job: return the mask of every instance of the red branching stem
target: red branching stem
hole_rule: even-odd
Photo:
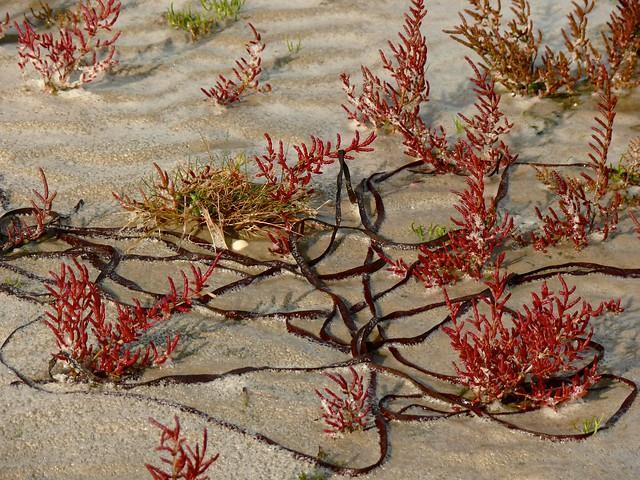
[[[558,203],[559,211],[550,206],[547,214],[543,216],[540,210],[536,207],[536,214],[543,224],[541,232],[532,234],[533,245],[536,250],[545,250],[565,239],[570,239],[578,250],[588,245],[588,235],[595,229],[600,230],[606,239],[611,232],[617,228],[619,210],[623,201],[622,195],[617,191],[610,194],[609,183],[612,169],[608,164],[608,155],[611,144],[617,99],[611,92],[611,87],[606,71],[601,67],[603,82],[598,109],[598,114],[594,119],[596,124],[592,129],[594,133],[590,142],[589,165],[591,172],[582,174],[583,183],[578,178],[566,177],[555,171],[551,171],[553,190],[559,198]],[[588,195],[587,190],[593,194]]]
[[[44,323],[50,328],[56,339],[58,351],[53,354],[52,367],[58,361],[62,362],[66,373],[74,378],[96,381],[117,381],[151,365],[160,365],[167,361],[177,346],[180,336],[168,337],[163,351],[159,352],[154,342],[148,342],[146,346],[136,346],[144,332],[178,312],[187,312],[193,307],[193,298],[198,298],[216,266],[218,258],[203,274],[201,269],[192,266],[192,281],[182,272],[183,284],[182,295],[178,294],[173,279],[169,277],[169,292],[149,308],[143,308],[137,299],[132,306],[116,305],[117,315],[114,323],[107,320],[106,308],[97,285],[90,280],[88,269],[74,258],[74,266],[61,264],[60,273],[50,272],[54,284],[45,286],[54,299]],[[93,340],[89,339],[90,332]]]
[[[150,417],[148,422],[161,430],[159,445],[155,450],[160,453],[160,461],[165,464],[162,468],[147,464],[145,465],[154,480],[206,480],[210,478],[204,475],[210,467],[218,458],[219,454],[214,455],[207,458],[208,432],[206,427],[203,431],[202,448],[198,442],[193,448],[187,443],[187,439],[181,433],[181,427],[178,416],[174,416],[175,426],[171,428]]]
[[[259,170],[257,177],[264,177],[267,183],[278,186],[277,190],[271,194],[275,200],[284,201],[295,198],[299,195],[307,195],[314,192],[309,186],[313,175],[321,174],[324,167],[333,163],[338,159],[339,151],[343,150],[345,154],[345,159],[354,159],[353,153],[373,152],[371,145],[376,138],[375,131],[363,140],[356,130],[354,137],[349,145],[343,146],[341,135],[337,135],[335,145],[312,135],[310,147],[304,143],[292,146],[297,157],[294,163],[290,162],[284,149],[284,144],[282,140],[278,141],[276,148],[270,136],[265,133],[265,138],[267,142],[266,153],[254,159]]]
[[[12,219],[11,223],[5,232],[6,240],[0,244],[0,253],[4,253],[30,242],[38,240],[45,234],[48,223],[52,221],[56,216],[52,209],[57,192],[50,192],[47,179],[43,169],[39,167],[39,173],[43,189],[42,193],[32,190],[35,198],[31,200],[31,214],[36,225],[27,225],[18,218]]]
[[[228,78],[221,74],[216,82],[215,86],[208,88],[201,88],[201,91],[209,98],[219,105],[228,105],[240,100],[241,96],[247,91],[252,90],[262,92],[267,92],[271,90],[270,84],[260,85],[259,78],[262,72],[262,53],[267,46],[262,42],[260,34],[250,22],[248,25],[252,31],[254,38],[246,43],[245,48],[248,54],[248,61],[244,56],[235,62],[236,66],[232,69],[235,79]]]
[[[18,34],[18,46],[19,66],[22,71],[30,64],[42,78],[46,90],[51,93],[58,91],[77,87],[95,80],[99,73],[105,71],[118,63],[114,58],[115,52],[115,43],[123,32],[119,31],[111,32],[112,28],[119,17],[121,6],[120,0],[97,0],[96,7],[90,3],[81,3],[79,13],[72,13],[69,27],[60,28],[57,34],[36,32],[28,21],[24,20],[21,27],[16,21],[14,24]],[[103,32],[110,32],[110,36],[102,37]]]
[[[484,160],[475,154],[472,148],[459,149],[457,161],[470,172],[466,180],[466,190],[457,193],[459,201],[454,207],[460,216],[450,218],[458,228],[448,232],[446,241],[435,247],[423,245],[419,246],[420,252],[412,273],[428,287],[445,285],[457,280],[464,274],[477,279],[481,277],[484,266],[494,253],[504,242],[513,228],[513,220],[507,212],[500,221],[495,201],[486,202],[485,195],[484,173],[485,165]],[[391,266],[392,273],[406,275],[408,267],[404,260],[394,261],[380,255]]]
[[[384,69],[389,72],[395,84],[379,79],[367,66],[362,66],[363,82],[362,93],[356,97],[355,86],[351,84],[349,75],[344,72],[341,76],[343,87],[354,110],[343,105],[348,117],[360,123],[370,122],[378,128],[387,126],[395,129],[398,123],[414,125],[419,117],[420,103],[428,101],[429,85],[424,76],[427,57],[426,39],[419,30],[426,13],[423,0],[413,0],[409,13],[404,15],[404,34],[399,32],[400,43],[387,42],[394,58],[390,59],[381,49],[380,55]]]
[[[508,275],[500,272],[504,254],[498,258],[492,279],[486,282],[490,295],[472,303],[472,318],[464,321],[458,320],[460,305],[452,304],[445,290],[445,299],[450,310],[452,327],[443,327],[443,331],[450,337],[452,347],[458,352],[460,363],[453,363],[459,382],[473,391],[475,403],[487,404],[496,400],[513,402],[521,408],[531,404],[539,406],[544,405],[555,408],[560,403],[585,396],[588,389],[600,379],[597,373],[597,353],[583,369],[575,367],[576,362],[584,360],[593,333],[589,326],[589,320],[600,316],[606,311],[617,313],[623,311],[619,301],[611,299],[594,307],[588,302],[573,296],[577,287],[569,287],[559,274],[560,288],[557,293],[550,290],[545,281],[538,293],[531,293],[531,303],[516,312],[505,307],[511,295],[507,291]],[[508,328],[504,322],[505,315],[510,315],[513,326]],[[480,311],[479,301],[486,305],[487,314]]]
[[[324,388],[323,391],[315,390],[322,403],[323,413],[322,417],[326,426],[323,432],[333,435],[365,429],[370,425],[369,415],[371,408],[368,389],[363,387],[363,377],[350,365],[351,381],[347,380],[342,374],[324,374],[340,388],[338,394],[328,388]]]
[[[426,13],[423,0],[413,0],[409,13],[405,14],[404,33],[399,34],[400,44],[389,43],[393,59],[380,51],[383,67],[394,81],[383,81],[366,66],[362,66],[363,84],[361,94],[356,94],[356,86],[351,84],[349,75],[342,73],[341,78],[351,109],[343,104],[349,118],[360,123],[370,123],[377,128],[387,128],[402,135],[406,155],[422,161],[434,168],[436,173],[446,173],[461,167],[456,160],[461,149],[471,148],[484,157],[487,171],[497,172],[500,166],[513,162],[515,158],[501,139],[512,127],[499,108],[500,98],[495,91],[495,83],[486,69],[479,69],[467,58],[474,72],[472,80],[478,100],[476,104],[477,114],[471,118],[461,115],[466,127],[466,141],[461,139],[454,145],[450,146],[444,127],[427,127],[420,115],[420,105],[429,100],[429,84],[425,77],[427,54],[426,39],[419,30]]]
[[[593,132],[592,139],[589,145],[593,152],[589,154],[590,166],[596,176],[595,180],[592,176],[585,174],[583,175],[586,180],[589,187],[595,191],[597,200],[602,197],[607,193],[608,182],[611,170],[607,163],[608,154],[612,140],[614,120],[616,115],[615,110],[617,103],[617,97],[612,94],[611,87],[606,72],[602,66],[603,74],[605,80],[598,105],[598,115],[594,119],[596,125],[591,128]]]

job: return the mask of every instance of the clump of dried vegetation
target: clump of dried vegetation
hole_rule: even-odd
[[[297,158],[291,162],[281,140],[275,145],[269,135],[265,134],[267,144],[265,154],[253,158],[258,171],[255,175],[249,174],[246,158],[242,155],[225,162],[219,167],[208,165],[190,165],[179,167],[171,174],[156,165],[157,179],[147,182],[140,191],[141,200],[136,200],[125,194],[113,193],[124,209],[133,214],[132,223],[149,233],[164,228],[181,230],[185,235],[195,234],[206,228],[214,240],[223,239],[225,235],[250,235],[255,234],[270,235],[275,244],[278,240],[278,233],[288,232],[295,221],[316,211],[310,204],[314,191],[311,182],[313,176],[322,174],[324,166],[334,163],[341,154],[346,159],[353,159],[352,154],[372,151],[371,144],[375,138],[375,133],[362,140],[357,132],[349,145],[342,146],[342,138],[338,135],[335,144],[312,136],[310,145],[303,143],[292,146]]]
[[[595,5],[595,0],[572,1],[573,9],[568,15],[568,29],[561,29],[564,40],[564,50],[556,51],[548,46],[543,46],[543,32],[534,28],[529,0],[510,0],[512,18],[505,23],[501,0],[468,0],[469,6],[460,16],[461,23],[450,30],[444,30],[458,42],[475,51],[500,83],[512,93],[546,96],[564,92],[574,92],[582,83],[588,83],[598,90],[604,87],[603,67],[614,88],[629,88],[637,86],[640,81],[638,57],[640,50],[640,0],[619,0],[607,23],[608,30],[601,32],[603,47],[599,49],[594,41],[587,36],[588,18]]]
[[[155,179],[146,182],[140,190],[141,200],[132,199],[129,195],[114,194],[125,210],[133,214],[132,224],[148,232],[163,229],[180,229],[187,235],[196,234],[204,229],[208,230],[213,239],[220,239],[227,235],[238,234],[249,235],[273,228],[283,228],[297,219],[314,213],[308,192],[300,189],[287,198],[279,198],[276,194],[279,187],[277,183],[262,183],[252,180],[247,170],[246,158],[242,155],[232,160],[224,161],[220,167],[204,164],[182,165],[169,173],[155,164],[157,175]]]

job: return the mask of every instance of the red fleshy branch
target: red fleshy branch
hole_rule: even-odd
[[[424,283],[425,287],[440,286],[456,281],[464,274],[477,279],[481,277],[484,266],[509,235],[513,227],[513,221],[507,212],[500,221],[494,200],[489,202],[485,198],[484,170],[485,166],[484,160],[475,154],[472,149],[460,149],[459,162],[463,163],[470,173],[466,180],[466,190],[457,193],[459,200],[455,208],[460,215],[450,219],[458,228],[449,232],[445,241],[436,246],[420,245],[418,259],[411,273]],[[395,261],[377,253],[390,264],[392,273],[406,275],[409,266],[402,260]]]
[[[603,66],[602,69],[603,78],[605,79],[598,105],[598,115],[594,119],[597,125],[592,127],[593,135],[589,146],[593,152],[589,153],[590,167],[596,175],[595,180],[591,175],[583,174],[589,188],[594,190],[598,199],[604,196],[607,192],[608,182],[610,175],[610,168],[607,163],[608,154],[612,140],[614,120],[616,115],[615,110],[617,103],[617,97],[612,94],[611,86]]]
[[[335,383],[340,389],[338,394],[328,388],[324,388],[322,392],[316,389],[315,391],[322,403],[323,413],[322,417],[326,425],[324,432],[333,435],[365,429],[370,425],[369,415],[371,408],[368,390],[363,387],[363,377],[350,365],[351,381],[347,381],[343,375],[326,373],[325,375]]]
[[[460,304],[452,304],[445,290],[445,299],[450,311],[452,327],[443,327],[443,331],[450,337],[452,347],[458,352],[460,363],[454,363],[459,382],[474,392],[474,403],[488,404],[496,400],[513,403],[520,407],[531,405],[556,407],[560,403],[586,395],[588,389],[600,379],[597,373],[597,353],[584,368],[575,367],[576,362],[583,360],[590,345],[592,330],[589,326],[590,319],[599,317],[606,311],[617,313],[623,311],[619,301],[609,300],[595,307],[578,297],[574,299],[575,287],[568,287],[562,276],[558,276],[561,287],[557,293],[550,290],[546,282],[542,286],[540,292],[531,294],[531,303],[518,311],[509,310],[506,305],[511,295],[507,292],[508,275],[500,270],[504,254],[497,261],[493,278],[486,282],[490,295],[481,299],[489,313],[480,312],[478,299],[472,302],[473,317],[465,321],[459,321]],[[509,315],[514,325],[509,328],[504,324],[505,315]]]
[[[219,454],[214,455],[207,458],[208,432],[206,427],[203,431],[202,448],[198,442],[193,449],[181,433],[181,427],[178,416],[174,416],[175,427],[171,428],[150,417],[148,422],[161,430],[159,445],[155,450],[161,454],[160,461],[166,466],[158,467],[149,464],[145,465],[154,480],[206,480],[210,479],[205,474],[210,467],[218,458]]]
[[[386,126],[395,129],[397,123],[414,125],[419,117],[420,103],[428,101],[429,93],[429,85],[424,76],[427,54],[426,39],[420,30],[426,12],[423,0],[413,0],[409,13],[404,15],[404,34],[399,32],[400,43],[387,42],[394,58],[390,59],[381,49],[379,52],[383,66],[393,79],[394,84],[380,79],[367,66],[362,66],[363,82],[362,93],[356,96],[355,85],[351,85],[349,74],[341,73],[343,86],[353,110],[344,105],[343,106],[349,118],[360,123],[371,123],[378,128]]]
[[[595,229],[600,230],[606,239],[612,230],[617,228],[619,209],[623,201],[622,195],[617,191],[610,194],[609,183],[612,169],[607,162],[609,150],[611,145],[617,98],[612,94],[606,71],[602,66],[603,89],[598,106],[598,114],[594,119],[597,125],[591,128],[594,132],[590,143],[589,164],[590,172],[582,174],[582,182],[579,178],[565,177],[553,169],[550,173],[554,192],[559,197],[558,204],[559,211],[550,206],[545,216],[536,206],[536,214],[543,224],[541,233],[532,232],[532,241],[535,249],[543,250],[569,238],[578,250],[588,245],[588,235]],[[593,192],[590,196],[586,191]]]
[[[304,143],[292,146],[297,157],[294,163],[290,162],[285,151],[283,141],[279,141],[276,148],[269,134],[264,134],[267,142],[266,154],[254,158],[259,170],[257,177],[264,177],[267,183],[278,186],[277,190],[271,194],[277,201],[286,201],[302,194],[307,195],[313,192],[309,185],[313,175],[321,174],[324,167],[333,163],[338,159],[339,151],[343,150],[345,154],[345,159],[354,159],[353,154],[373,151],[371,145],[376,137],[374,132],[362,140],[357,130],[354,137],[349,145],[343,146],[341,135],[337,135],[335,144],[313,136],[311,138],[311,147]]]
[[[98,286],[90,281],[88,268],[74,259],[74,267],[61,263],[60,273],[50,272],[54,284],[45,286],[54,298],[45,323],[55,335],[58,349],[53,355],[51,369],[59,360],[64,365],[64,373],[76,379],[95,381],[117,381],[151,365],[160,365],[167,361],[177,345],[180,336],[167,337],[164,350],[160,352],[152,341],[145,346],[136,346],[144,332],[177,312],[188,312],[192,307],[192,299],[200,296],[217,263],[217,259],[204,273],[198,268],[192,266],[192,280],[182,271],[183,283],[182,295],[178,294],[173,279],[168,277],[170,291],[150,308],[143,308],[137,299],[134,306],[117,305],[117,316],[115,322],[107,321],[106,310]]]
[[[23,71],[29,63],[42,78],[46,90],[51,93],[62,90],[78,87],[94,80],[98,74],[119,63],[114,59],[115,51],[115,43],[121,35],[121,31],[114,32],[104,38],[99,35],[105,32],[112,32],[112,28],[119,17],[121,6],[120,0],[97,0],[96,7],[89,3],[81,3],[79,13],[71,13],[72,22],[69,27],[60,28],[57,34],[36,32],[28,21],[24,20],[21,27],[16,21],[14,23],[18,36],[18,45],[19,67]]]
[[[262,53],[267,46],[262,42],[260,34],[250,22],[248,25],[253,32],[254,38],[246,43],[246,50],[249,56],[249,59],[242,57],[234,63],[237,65],[232,69],[235,79],[228,78],[223,75],[219,75],[216,85],[208,89],[201,87],[201,91],[209,98],[213,100],[219,105],[228,105],[240,100],[241,96],[248,90],[253,90],[261,92],[267,92],[271,90],[270,84],[260,85],[259,78],[262,72]]]
[[[45,234],[47,224],[57,216],[52,209],[57,192],[50,192],[44,169],[40,168],[39,173],[41,180],[43,189],[42,193],[32,190],[35,198],[31,200],[31,213],[36,225],[28,225],[18,218],[13,218],[10,224],[4,233],[6,238],[4,242],[0,244],[0,253],[4,253],[33,241],[40,239]]]
[[[344,73],[340,76],[351,107],[343,106],[349,118],[361,123],[370,123],[377,128],[387,128],[402,134],[406,155],[422,161],[434,168],[436,173],[446,173],[465,166],[459,163],[460,151],[469,148],[486,160],[485,172],[497,172],[500,166],[505,166],[515,160],[505,143],[500,138],[513,127],[499,108],[500,98],[495,91],[495,82],[486,69],[480,70],[467,58],[474,72],[472,80],[478,100],[475,105],[478,113],[471,118],[460,115],[466,126],[466,140],[460,139],[454,146],[450,145],[443,127],[428,127],[420,116],[421,104],[429,101],[429,84],[425,77],[427,54],[426,40],[420,29],[426,13],[423,0],[413,0],[408,14],[405,14],[404,33],[399,33],[400,43],[396,44],[389,42],[393,60],[380,50],[383,67],[394,81],[383,81],[366,66],[362,66],[363,84],[361,93],[357,94],[348,74]]]

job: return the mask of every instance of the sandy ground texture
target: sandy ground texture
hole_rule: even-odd
[[[43,167],[57,192],[56,209],[66,213],[82,198],[86,204],[71,220],[76,226],[122,226],[127,220],[110,193],[131,191],[152,172],[152,161],[168,169],[187,161],[244,152],[250,156],[264,149],[264,132],[291,145],[316,135],[330,140],[337,132],[350,139],[354,129],[340,106],[346,101],[338,76],[347,71],[358,82],[361,63],[380,69],[379,52],[401,27],[405,0],[247,0],[238,22],[195,43],[165,24],[162,15],[169,3],[161,0],[123,0],[117,69],[85,88],[52,96],[43,94],[33,76],[22,77],[16,63],[16,46],[9,36],[0,43],[0,188],[8,195],[0,212],[27,205],[30,190],[38,186],[37,167]],[[195,440],[207,426],[210,450],[221,455],[209,472],[212,479],[297,479],[301,473],[322,473],[333,479],[349,477],[321,468],[296,452],[348,468],[365,468],[379,461],[380,428],[332,439],[323,434],[320,405],[313,389],[331,384],[322,371],[349,373],[344,367],[330,368],[350,359],[350,354],[288,333],[284,319],[273,313],[331,308],[330,298],[297,274],[282,271],[215,299],[215,307],[260,312],[255,318],[234,321],[200,306],[153,333],[160,338],[167,332],[183,335],[179,350],[171,365],[147,371],[141,380],[181,374],[218,374],[245,367],[267,367],[196,384],[152,383],[133,388],[99,387],[47,382],[47,365],[56,342],[42,320],[43,306],[0,292],[0,341],[5,342],[0,369],[0,479],[149,479],[144,463],[157,463],[157,430],[148,423],[149,416],[168,423],[178,413],[188,437]],[[381,466],[361,477],[373,479],[630,479],[640,477],[640,405],[637,401],[615,425],[581,442],[552,442],[469,415],[428,422],[386,421],[387,449]],[[587,95],[564,101],[515,98],[505,94],[502,102],[515,127],[507,140],[523,162],[585,162],[596,99]],[[468,52],[441,31],[455,24],[464,0],[429,0],[424,30],[429,43],[428,77],[431,83],[431,100],[424,110],[426,119],[452,130],[455,113],[471,111],[474,99],[467,80],[470,70],[463,58]],[[607,349],[600,369],[640,382],[638,279],[602,274],[569,277],[583,296],[593,302],[612,297],[620,298],[626,311],[617,317],[605,316],[594,322],[594,339]],[[456,191],[464,187],[463,180],[448,176],[417,181],[407,173],[381,185],[387,215],[379,234],[402,243],[416,241],[410,224],[448,224]],[[623,214],[618,234],[604,243],[596,238],[579,254],[567,245],[543,254],[527,249],[508,251],[507,266],[514,273],[571,261],[595,262],[617,267],[640,268],[640,257],[629,219]],[[272,92],[252,94],[230,108],[219,108],[204,100],[200,87],[206,87],[240,55],[249,36],[248,20],[256,26],[266,44],[263,80],[271,83]],[[521,427],[553,434],[575,434],[583,419],[612,416],[629,391],[617,385],[554,411],[545,409],[515,420]],[[164,291],[167,273],[175,275],[187,262],[148,261],[144,255],[168,256],[173,253],[157,241],[95,239],[133,255],[120,263],[116,272],[151,291]],[[534,205],[545,207],[552,199],[531,168],[518,165],[511,170],[509,194],[502,205],[525,231],[535,223]],[[361,155],[349,165],[356,182],[377,171],[391,170],[407,162],[397,136],[380,134],[373,153]],[[0,265],[0,278],[34,294],[45,292],[38,280],[59,264],[59,260],[26,256]],[[426,342],[398,347],[405,358],[438,372],[451,374],[454,357],[445,335],[438,332]],[[640,128],[640,93],[621,92],[611,157],[617,159]],[[339,235],[339,247],[315,269],[322,275],[363,264],[369,239],[355,232]],[[380,315],[442,300],[440,292],[412,282],[377,303]],[[570,1],[539,0],[534,2],[534,18],[557,46]],[[396,338],[416,337],[447,316],[442,308],[389,322],[387,333]],[[403,377],[380,372],[373,393],[377,400],[390,393],[416,394],[415,384]],[[223,261],[211,284],[217,287],[265,269]],[[352,305],[363,300],[361,277],[329,281],[330,289]],[[415,380],[436,388],[449,388],[399,364],[385,348],[374,359],[376,364],[405,371]],[[321,198],[333,198],[337,168],[334,164],[317,180]],[[370,277],[374,293],[398,280],[383,268]],[[614,2],[600,2],[591,20],[594,31],[602,27]],[[514,288],[512,305],[524,303],[539,281]],[[20,19],[27,1],[4,1],[0,9]],[[327,233],[321,233],[307,246],[309,258],[326,246]],[[477,282],[465,281],[451,289],[452,295],[480,291]],[[344,203],[346,224],[358,225],[358,211]],[[285,39],[301,39],[302,51],[290,55]],[[132,294],[115,283],[103,287],[124,299]],[[248,253],[265,256],[265,245],[251,245]],[[68,247],[52,242],[37,248],[54,250]],[[355,321],[366,322],[370,314],[365,307]],[[320,329],[322,321],[310,319],[305,327]],[[360,364],[357,369],[370,381],[371,370]],[[17,373],[35,382],[31,387],[17,380]],[[331,203],[322,212],[330,219]],[[332,335],[347,335],[336,326]],[[397,251],[409,260],[414,253]]]

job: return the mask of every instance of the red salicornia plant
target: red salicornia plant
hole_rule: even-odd
[[[203,431],[202,448],[198,442],[193,449],[189,444],[185,437],[181,435],[181,427],[178,416],[174,416],[175,425],[172,429],[152,418],[148,418],[150,423],[161,430],[159,445],[155,450],[160,453],[160,461],[164,464],[161,468],[149,464],[145,465],[154,480],[207,480],[210,478],[204,474],[218,458],[219,454],[207,458],[208,433],[206,427]]]
[[[16,21],[15,26],[18,33],[18,42],[19,68],[24,71],[27,65],[31,65],[43,80],[45,90],[51,93],[81,86],[92,81],[102,72],[117,64],[115,58],[115,43],[122,33],[112,29],[120,14],[121,4],[119,0],[98,0],[94,3],[82,1],[78,12],[69,12],[73,21],[59,29],[57,33],[37,33],[28,21],[24,20],[21,27]]]
[[[326,166],[334,163],[339,157],[340,150],[344,153],[344,159],[349,160],[353,159],[353,153],[373,152],[371,145],[376,137],[374,131],[364,139],[360,139],[360,134],[356,131],[351,143],[343,146],[341,135],[337,135],[335,144],[330,141],[325,141],[312,135],[310,145],[303,143],[292,146],[296,157],[293,162],[289,160],[282,141],[280,140],[275,148],[272,138],[266,133],[265,137],[267,142],[266,153],[259,157],[254,157],[259,170],[257,177],[265,179],[267,184],[278,187],[270,193],[275,201],[288,201],[300,195],[309,195],[313,193],[313,189],[309,186],[313,175],[322,174],[322,169]]]
[[[383,67],[391,77],[391,81],[382,80],[367,67],[362,65],[363,83],[361,93],[357,95],[355,86],[351,83],[349,75],[343,73],[341,77],[351,108],[343,106],[350,118],[360,123],[370,123],[377,128],[385,128],[402,134],[406,154],[431,166],[437,174],[455,171],[466,172],[463,152],[471,148],[485,159],[487,172],[496,171],[501,166],[505,166],[515,159],[501,139],[512,127],[499,108],[500,96],[496,94],[493,81],[486,70],[481,71],[469,60],[474,73],[472,80],[478,100],[475,106],[478,112],[472,117],[460,116],[466,132],[466,138],[460,139],[454,145],[450,145],[444,127],[427,127],[420,115],[421,104],[429,101],[429,84],[425,77],[425,68],[427,57],[426,39],[420,29],[426,14],[423,0],[413,0],[409,13],[405,15],[404,32],[399,34],[400,42],[396,44],[389,42],[392,59],[380,50]]]
[[[138,345],[143,333],[175,313],[189,311],[192,307],[192,299],[200,296],[207,280],[212,274],[217,262],[213,263],[204,274],[199,268],[192,267],[192,281],[183,271],[183,292],[179,295],[173,280],[169,277],[170,291],[149,308],[143,308],[137,299],[134,306],[117,305],[115,322],[108,322],[106,308],[98,286],[90,280],[87,267],[75,260],[73,266],[62,263],[59,273],[50,272],[54,284],[46,286],[53,298],[45,323],[55,335],[58,351],[53,354],[50,370],[60,361],[63,366],[63,374],[74,379],[94,381],[116,381],[133,374],[150,365],[160,365],[167,361],[177,345],[180,336],[168,337],[163,351],[159,351],[152,341],[143,346]]]
[[[469,0],[469,7],[460,15],[461,23],[447,32],[458,42],[473,50],[481,57],[484,64],[509,91],[524,94],[552,95],[563,91],[572,92],[580,82],[587,80],[596,88],[603,88],[603,79],[600,66],[604,65],[615,88],[626,88],[638,85],[638,52],[640,48],[640,36],[637,31],[640,26],[640,0],[619,0],[607,23],[608,31],[601,32],[605,52],[599,51],[587,35],[588,15],[594,10],[595,0],[572,1],[573,9],[567,16],[569,28],[561,30],[564,41],[564,51],[554,51],[548,45],[542,50],[543,34],[534,28],[529,0],[510,0],[512,16],[508,22],[503,22],[502,2],[491,0]]]
[[[399,123],[410,128],[418,120],[421,103],[428,101],[429,85],[424,76],[427,54],[426,40],[420,31],[426,12],[423,0],[413,0],[409,13],[405,15],[404,34],[399,32],[400,42],[396,45],[389,40],[388,44],[393,56],[393,61],[381,50],[379,51],[383,67],[391,77],[391,81],[383,81],[366,66],[361,67],[363,78],[362,94],[356,95],[355,86],[350,83],[350,76],[344,73],[340,76],[353,111],[343,104],[349,118],[360,123],[371,123],[378,128],[389,128],[393,130],[400,128]]]
[[[56,216],[52,209],[53,200],[56,198],[56,192],[50,192],[47,180],[44,172],[40,167],[39,172],[43,187],[43,193],[33,190],[36,199],[31,199],[31,205],[30,212],[35,222],[35,225],[27,225],[19,217],[13,217],[10,222],[3,235],[5,238],[0,245],[0,253],[4,253],[21,246],[32,241],[36,241],[44,235],[48,223],[53,220]]]
[[[268,92],[271,88],[269,84],[260,85],[259,78],[262,72],[262,53],[266,46],[262,41],[259,33],[251,23],[247,23],[255,37],[245,45],[249,58],[242,57],[234,63],[237,65],[232,69],[235,79],[228,78],[223,75],[219,75],[216,85],[208,89],[201,88],[202,92],[209,98],[219,105],[228,105],[240,100],[241,96],[246,92],[252,90],[262,92]]]
[[[369,416],[371,407],[368,390],[363,387],[363,378],[353,367],[349,367],[351,375],[351,381],[347,380],[342,374],[324,374],[340,388],[337,393],[330,389],[325,387],[323,391],[315,390],[322,403],[323,413],[322,417],[326,426],[323,432],[333,435],[365,429],[370,425]]]
[[[585,396],[588,389],[600,379],[596,371],[598,358],[597,353],[584,367],[576,366],[576,362],[583,360],[590,345],[592,330],[589,326],[590,319],[601,316],[605,311],[622,312],[619,301],[609,300],[594,307],[588,302],[574,296],[576,287],[569,287],[559,274],[560,289],[554,293],[545,282],[538,293],[531,293],[531,303],[517,312],[507,307],[510,295],[507,291],[508,275],[500,271],[503,255],[497,261],[493,278],[486,282],[490,295],[472,302],[472,318],[460,321],[459,314],[461,304],[452,304],[445,290],[445,298],[450,310],[452,327],[443,327],[443,331],[450,337],[452,347],[458,352],[460,363],[454,364],[459,382],[472,391],[474,403],[488,404],[496,400],[506,403],[513,403],[522,408],[532,405],[554,407],[563,402]],[[483,304],[488,312],[481,311],[479,303]],[[504,325],[508,317],[513,326]]]
[[[598,108],[599,114],[595,118],[596,126],[592,127],[593,133],[592,140],[589,144],[592,151],[589,155],[588,171],[582,174],[581,178],[567,177],[554,170],[547,172],[541,172],[540,176],[548,183],[559,198],[558,205],[559,211],[550,206],[548,214],[543,215],[536,206],[536,214],[542,222],[542,232],[533,233],[533,244],[536,249],[543,250],[565,239],[571,240],[577,250],[588,244],[588,234],[595,229],[600,230],[606,239],[611,231],[617,227],[618,219],[618,211],[623,201],[623,197],[617,189],[618,185],[610,185],[610,180],[619,174],[607,161],[612,138],[617,98],[612,94],[609,81],[605,81]],[[603,72],[605,80],[607,74]]]

